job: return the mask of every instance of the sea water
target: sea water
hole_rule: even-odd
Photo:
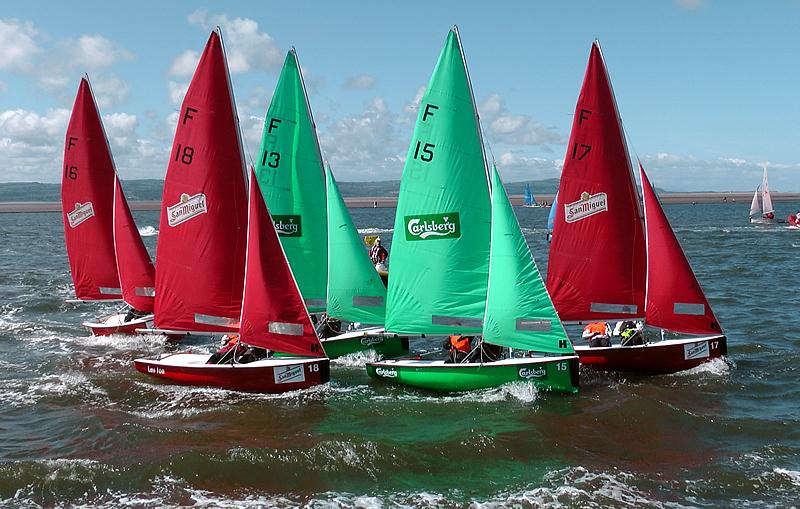
[[[746,223],[747,204],[666,205],[666,212],[729,339],[729,362],[717,361],[677,375],[643,378],[581,372],[581,393],[571,396],[545,393],[523,382],[462,395],[436,395],[369,379],[360,363],[369,355],[332,362],[330,383],[313,389],[280,395],[257,395],[165,384],[135,371],[132,360],[164,351],[161,337],[89,337],[79,323],[114,310],[114,304],[66,304],[72,289],[59,214],[0,214],[0,505],[11,507],[70,506],[317,507],[474,507],[788,507],[800,503],[800,331],[798,327],[800,231]],[[547,273],[546,209],[515,209],[541,271]],[[353,209],[354,219],[364,233],[379,234],[390,251],[394,209]],[[152,253],[157,240],[158,214],[136,213],[137,225]],[[210,351],[213,345],[196,338],[183,346],[194,351]],[[800,204],[778,203],[779,217],[796,211]],[[436,344],[422,343],[415,348],[436,348]]]

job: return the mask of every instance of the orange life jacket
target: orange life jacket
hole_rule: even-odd
[[[606,323],[602,322],[594,322],[588,324],[583,330],[592,334],[607,335]]]
[[[468,353],[471,351],[470,338],[467,336],[453,335],[455,336],[450,336],[450,342],[451,348],[464,353]]]

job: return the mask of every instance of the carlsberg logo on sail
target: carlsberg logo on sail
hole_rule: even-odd
[[[565,222],[570,223],[575,222],[598,213],[608,210],[607,205],[607,195],[603,192],[591,195],[587,192],[583,192],[579,200],[565,205]]]
[[[176,226],[193,218],[202,214],[207,213],[206,195],[201,193],[191,196],[183,192],[178,203],[167,207],[168,224],[172,227]]]
[[[449,213],[435,214],[413,215],[404,217],[405,227],[405,236],[407,241],[460,238],[460,223],[459,214],[455,212]]]
[[[93,204],[90,201],[84,204],[76,203],[73,211],[67,213],[68,222],[71,228],[74,228],[94,216]]]
[[[272,217],[276,231],[280,236],[287,237],[299,237],[302,235],[301,220],[301,215],[273,215]]]

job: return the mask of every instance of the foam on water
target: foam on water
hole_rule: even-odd
[[[389,233],[395,230],[392,228],[359,228],[358,231],[359,234],[372,234]]]
[[[463,403],[467,402],[474,403],[492,403],[512,401],[523,404],[530,404],[536,402],[539,396],[540,392],[532,382],[517,381],[508,383],[497,387],[460,393],[451,393],[432,395],[427,393],[419,392],[412,388],[396,387],[394,393],[390,395],[377,395],[370,398],[377,401],[392,401],[425,402],[444,404]]]
[[[331,363],[336,366],[349,367],[364,368],[366,363],[375,362],[381,359],[381,356],[374,350],[368,350],[364,351],[356,352],[331,360]]]
[[[777,467],[773,469],[773,472],[779,475],[787,478],[795,485],[800,486],[800,471],[791,470],[782,468],[777,468]]]
[[[142,237],[146,237],[158,235],[158,231],[155,227],[148,225],[137,228],[139,232],[139,233]]]
[[[682,377],[702,375],[710,375],[716,377],[724,377],[729,376],[732,368],[730,361],[722,357],[718,357],[699,365],[692,369],[686,370],[670,375],[674,377]]]

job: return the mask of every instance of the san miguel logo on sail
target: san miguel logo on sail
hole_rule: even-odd
[[[459,214],[455,212],[448,213],[411,215],[404,217],[406,240],[411,241],[434,239],[446,239],[459,238],[461,235]]]
[[[167,207],[168,222],[169,226],[174,227],[195,217],[202,214],[207,213],[207,206],[205,194],[199,193],[192,196],[185,193],[180,196],[180,200],[177,204]]]
[[[565,213],[565,222],[570,223],[575,222],[591,216],[608,210],[608,199],[606,193],[602,192],[591,195],[584,191],[579,200],[564,205]]]
[[[76,203],[73,211],[67,213],[68,222],[71,228],[74,228],[94,216],[94,210],[91,202],[87,202],[83,204]]]

